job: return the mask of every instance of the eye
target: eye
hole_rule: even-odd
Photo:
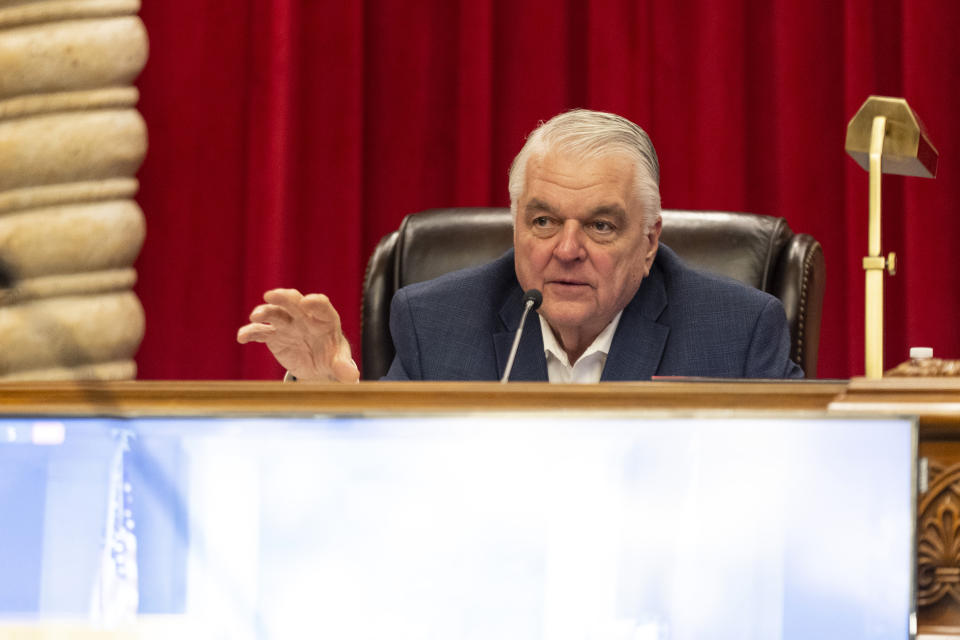
[[[545,228],[550,225],[550,221],[548,217],[544,216],[538,216],[532,220],[532,224],[534,227]]]
[[[610,222],[602,220],[596,220],[591,223],[592,228],[596,231],[603,234],[611,233],[616,229]]]

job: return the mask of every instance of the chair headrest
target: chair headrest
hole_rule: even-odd
[[[772,277],[771,256],[777,254],[793,235],[785,219],[753,214],[705,211],[664,210],[661,241],[676,251],[690,266],[730,277],[762,290],[769,290]],[[431,210],[408,216],[403,222],[398,233],[394,275],[396,288],[431,279],[451,271],[488,262],[498,257],[513,245],[512,219],[508,208],[449,208]],[[466,216],[470,224],[464,224]]]

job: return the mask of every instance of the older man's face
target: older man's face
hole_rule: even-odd
[[[634,296],[643,278],[648,275],[658,247],[660,221],[645,232],[643,222],[643,205],[635,195],[633,164],[621,154],[589,160],[577,159],[558,152],[549,152],[543,156],[530,158],[527,165],[525,189],[519,199],[514,234],[516,274],[523,289],[540,288],[544,297],[540,311],[568,350],[579,341],[581,352]]]

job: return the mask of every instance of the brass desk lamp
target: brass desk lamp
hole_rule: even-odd
[[[881,256],[881,178],[883,173],[933,178],[936,174],[938,153],[930,141],[926,129],[904,99],[876,96],[870,96],[848,124],[845,149],[860,166],[869,171],[869,199],[868,254],[863,260],[865,275],[865,374],[867,378],[881,378],[883,373],[883,269],[894,275],[896,267],[895,254],[891,252],[888,257]]]

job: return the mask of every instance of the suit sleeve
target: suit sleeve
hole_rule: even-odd
[[[772,297],[766,303],[758,316],[750,341],[745,364],[744,378],[764,379],[803,378],[804,374],[802,368],[790,359],[791,342],[788,324],[782,305],[778,299]]]
[[[385,381],[394,380],[417,380],[422,379],[419,344],[407,294],[402,288],[395,294],[391,303],[389,326],[396,354],[387,373],[380,379]]]

